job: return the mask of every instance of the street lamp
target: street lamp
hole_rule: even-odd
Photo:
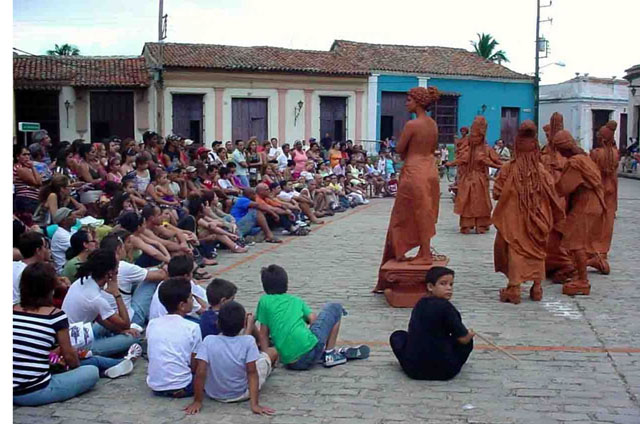
[[[557,62],[550,63],[539,67],[539,69],[541,69],[549,66],[554,65],[561,67],[565,67],[566,65],[565,63],[561,61],[557,61]]]

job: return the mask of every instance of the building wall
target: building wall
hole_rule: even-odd
[[[59,99],[60,135],[60,140],[72,141],[79,138],[89,141],[101,141],[92,139],[90,120],[90,103],[91,89],[80,89],[69,86],[63,86],[60,91]],[[141,140],[143,133],[153,125],[154,110],[151,104],[151,97],[150,89],[135,89],[137,90],[123,89],[118,91],[134,91],[134,135],[137,140]],[[69,102],[68,120],[68,128],[67,125],[67,111],[65,105],[66,100]],[[146,117],[141,116],[143,112]]]
[[[614,80],[603,82],[602,79],[595,80],[584,77],[579,77],[559,84],[540,86],[540,110],[539,133],[544,134],[542,127],[549,123],[551,115],[555,112],[562,113],[564,120],[564,126],[580,144],[582,148],[588,151],[592,148],[593,140],[593,120],[592,109],[612,110],[610,118],[620,123],[620,113],[629,113],[628,120],[632,121],[629,102],[629,91],[626,81]],[[619,136],[616,132],[615,140],[619,145]],[[545,139],[542,134],[540,140]]]
[[[627,130],[628,137],[633,137],[636,142],[640,137],[640,88],[635,88],[636,92],[634,96],[629,89],[628,106],[628,132]],[[632,79],[630,85],[636,87],[640,87],[640,75],[636,78]]]
[[[376,138],[380,137],[380,102],[382,91],[389,91],[406,92],[413,87],[422,86],[435,86],[441,91],[459,93],[458,104],[458,128],[465,126],[470,126],[475,116],[483,114],[488,122],[487,140],[491,145],[500,137],[501,125],[501,107],[515,107],[520,108],[520,122],[529,119],[533,119],[533,84],[529,82],[515,82],[463,79],[420,76],[396,75],[380,75],[377,79],[377,99],[375,115],[376,123]],[[486,105],[486,111],[482,113],[482,105]]]
[[[347,120],[346,125],[348,138],[355,139],[357,134],[364,135],[366,127],[366,97],[360,108],[360,127],[356,128],[357,115],[356,104],[357,92],[366,95],[367,77],[339,77],[279,74],[168,70],[164,76],[164,106],[162,110],[165,135],[172,132],[172,110],[171,93],[205,93],[204,139],[208,145],[216,139],[216,128],[224,141],[231,139],[232,129],[231,103],[233,98],[264,98],[268,100],[268,136],[278,138],[281,144],[290,143],[297,139],[321,138],[320,132],[320,96],[340,96],[347,97]],[[296,120],[295,111],[299,101],[304,103]]]

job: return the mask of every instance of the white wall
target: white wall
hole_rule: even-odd
[[[215,96],[213,88],[168,87],[163,91],[164,95],[164,134],[161,134],[165,136],[173,133],[173,94],[204,94],[203,100],[204,104],[203,111],[204,115],[203,124],[203,140],[207,146],[214,140],[215,132]],[[150,123],[151,128],[155,128],[155,117]]]
[[[69,86],[65,86],[60,90],[59,101],[59,120],[60,140],[72,142],[74,140],[78,138],[85,138],[85,140],[90,140],[87,135],[84,135],[76,131],[76,113],[74,105],[76,98],[76,96],[74,88]],[[69,117],[67,129],[67,112],[65,106],[67,100],[70,104],[68,115]]]
[[[562,113],[564,120],[564,126],[580,144],[582,148],[587,151],[591,149],[593,136],[592,129],[592,110],[597,109],[612,110],[610,118],[620,123],[620,114],[629,112],[628,98],[629,90],[627,83],[619,80],[608,82],[581,77],[558,84],[540,86],[540,101],[539,138],[541,142],[546,142],[542,127],[550,122],[550,116],[555,112]],[[617,132],[615,138],[618,143],[619,137]]]
[[[297,119],[294,125],[295,115],[294,110],[297,106],[299,101],[305,101],[304,90],[288,89],[286,96],[286,111],[285,109],[286,117],[286,140],[279,140],[280,145],[287,143],[292,144],[294,140],[300,140],[304,139],[305,125],[305,109],[313,106],[311,105],[303,104],[303,108],[301,109]],[[273,135],[278,138],[277,134]]]

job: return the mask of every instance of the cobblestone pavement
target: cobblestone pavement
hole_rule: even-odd
[[[153,397],[145,382],[146,360],[140,360],[131,376],[112,381],[102,380],[92,392],[64,403],[36,408],[14,408],[15,422],[44,424],[71,423],[238,423],[382,423],[405,422],[450,423],[640,423],[640,296],[635,279],[640,273],[638,226],[640,203],[640,183],[621,178],[619,208],[611,258],[612,275],[591,274],[592,289],[591,296],[571,298],[561,294],[561,287],[546,282],[543,302],[533,303],[525,295],[520,306],[498,303],[498,289],[505,284],[503,275],[493,273],[492,248],[495,230],[486,235],[459,235],[456,217],[444,184],[435,248],[451,256],[450,266],[456,270],[454,302],[468,326],[488,336],[520,359],[520,363],[479,344],[460,374],[450,382],[414,382],[403,375],[387,343],[392,330],[406,328],[411,310],[389,308],[381,295],[370,294],[375,282],[389,215],[393,201],[389,199],[372,200],[371,204],[337,216],[305,238],[288,238],[284,245],[258,244],[249,255],[221,254],[221,264],[213,272],[236,283],[240,289],[236,299],[253,310],[261,293],[259,268],[275,262],[284,266],[290,275],[289,291],[304,298],[316,311],[327,300],[341,301],[350,313],[343,321],[340,337],[341,341],[363,341],[373,346],[370,359],[328,369],[318,367],[308,372],[293,372],[277,367],[261,392],[261,403],[277,410],[272,418],[253,416],[247,403],[229,405],[206,400],[200,415],[186,418],[181,409],[190,402]]]

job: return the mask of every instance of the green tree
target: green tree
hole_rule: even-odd
[[[76,56],[80,54],[80,51],[78,47],[66,43],[61,45],[55,44],[55,48],[52,50],[47,50],[47,55],[62,56]]]
[[[502,50],[494,51],[499,44],[490,34],[478,33],[478,41],[471,41],[471,43],[475,49],[475,53],[489,61],[494,62],[498,62],[499,65],[502,62],[509,62],[506,56],[506,53]]]

